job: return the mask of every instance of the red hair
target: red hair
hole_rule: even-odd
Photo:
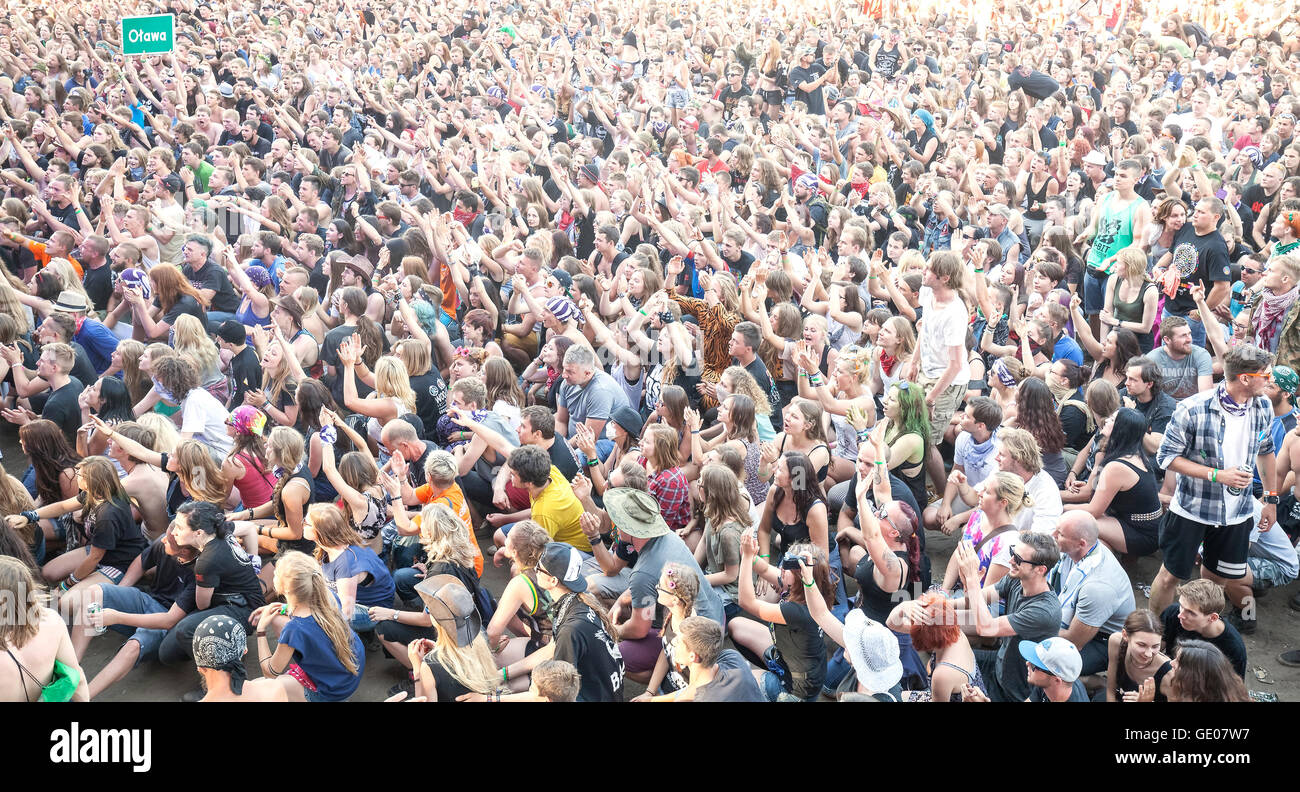
[[[914,625],[911,630],[912,642],[917,651],[933,653],[952,644],[958,640],[961,634],[957,621],[957,614],[953,601],[948,599],[940,592],[927,592],[919,597],[917,602],[925,608],[932,624]]]

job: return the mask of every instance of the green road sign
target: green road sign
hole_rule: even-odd
[[[123,55],[159,54],[173,52],[175,43],[174,16],[170,14],[139,17],[126,17],[121,20]]]

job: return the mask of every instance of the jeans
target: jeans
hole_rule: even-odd
[[[368,613],[369,607],[359,604],[354,604],[354,611],[351,620],[351,625],[353,630],[358,633],[363,633],[374,629],[376,622],[370,619]]]
[[[596,450],[597,456],[602,462],[608,458],[614,447],[613,441],[606,438],[601,438],[596,441]],[[575,461],[577,461],[580,470],[584,470],[588,460],[584,453],[575,450]]]
[[[231,605],[222,605],[191,613],[184,618],[165,635],[158,649],[159,661],[164,665],[179,665],[193,663],[193,637],[202,621],[212,615],[226,615],[247,626],[248,619],[252,612],[250,608]]]
[[[1206,334],[1204,325],[1201,321],[1194,319],[1189,316],[1182,317],[1186,320],[1191,331],[1194,345],[1204,348],[1206,345]],[[1161,317],[1162,322],[1172,316],[1177,316],[1166,308],[1162,310]]]
[[[1092,316],[1098,314],[1104,308],[1105,292],[1109,279],[1109,275],[1099,278],[1095,276],[1086,269],[1083,278],[1083,304],[1085,316]]]
[[[1098,632],[1094,638],[1079,648],[1082,661],[1080,675],[1083,676],[1101,673],[1106,670],[1108,662],[1108,647],[1109,635]]]
[[[412,566],[395,570],[392,576],[395,584],[397,595],[402,602],[406,602],[420,600],[415,588],[423,579],[423,573]]]
[[[232,320],[236,318],[235,314],[231,312],[211,311],[207,311],[208,325],[208,331],[215,334],[219,329],[222,323],[228,320]]]
[[[101,584],[102,600],[103,607],[125,613],[139,615],[165,613],[166,609],[152,597],[140,589],[109,584]],[[128,638],[139,643],[140,649],[136,664],[155,655],[168,631],[161,629],[138,628],[119,624],[108,628]]]

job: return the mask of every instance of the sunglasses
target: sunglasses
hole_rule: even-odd
[[[1031,559],[1020,558],[1015,551],[1015,545],[1012,545],[1009,551],[1011,560],[1014,565],[1018,566],[1022,564],[1032,566],[1037,564]]]
[[[1271,371],[1263,371],[1261,372],[1244,373],[1238,376],[1243,376],[1267,379],[1271,378]]]
[[[657,591],[661,593],[675,597],[680,598],[676,591],[661,586],[656,586]]]

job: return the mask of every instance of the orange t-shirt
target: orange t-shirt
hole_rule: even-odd
[[[432,487],[427,484],[419,486],[415,492],[420,503],[427,505],[434,502],[442,503],[455,512],[465,526],[470,538],[475,554],[475,572],[481,577],[483,571],[484,559],[474,534],[471,514],[462,489],[454,482],[449,488],[445,490],[436,498],[432,497]],[[414,524],[419,525],[421,518],[417,515],[413,520]]]
[[[46,251],[46,244],[40,242],[28,241],[25,246],[32,252],[34,257],[39,264],[41,268],[47,267],[51,260],[50,256]],[[69,255],[66,257],[73,267],[79,277],[84,277],[84,270],[82,266],[76,259]]]
[[[450,263],[444,263],[439,269],[439,287],[443,295],[442,308],[449,316],[456,317],[459,298],[454,279],[452,275]]]

